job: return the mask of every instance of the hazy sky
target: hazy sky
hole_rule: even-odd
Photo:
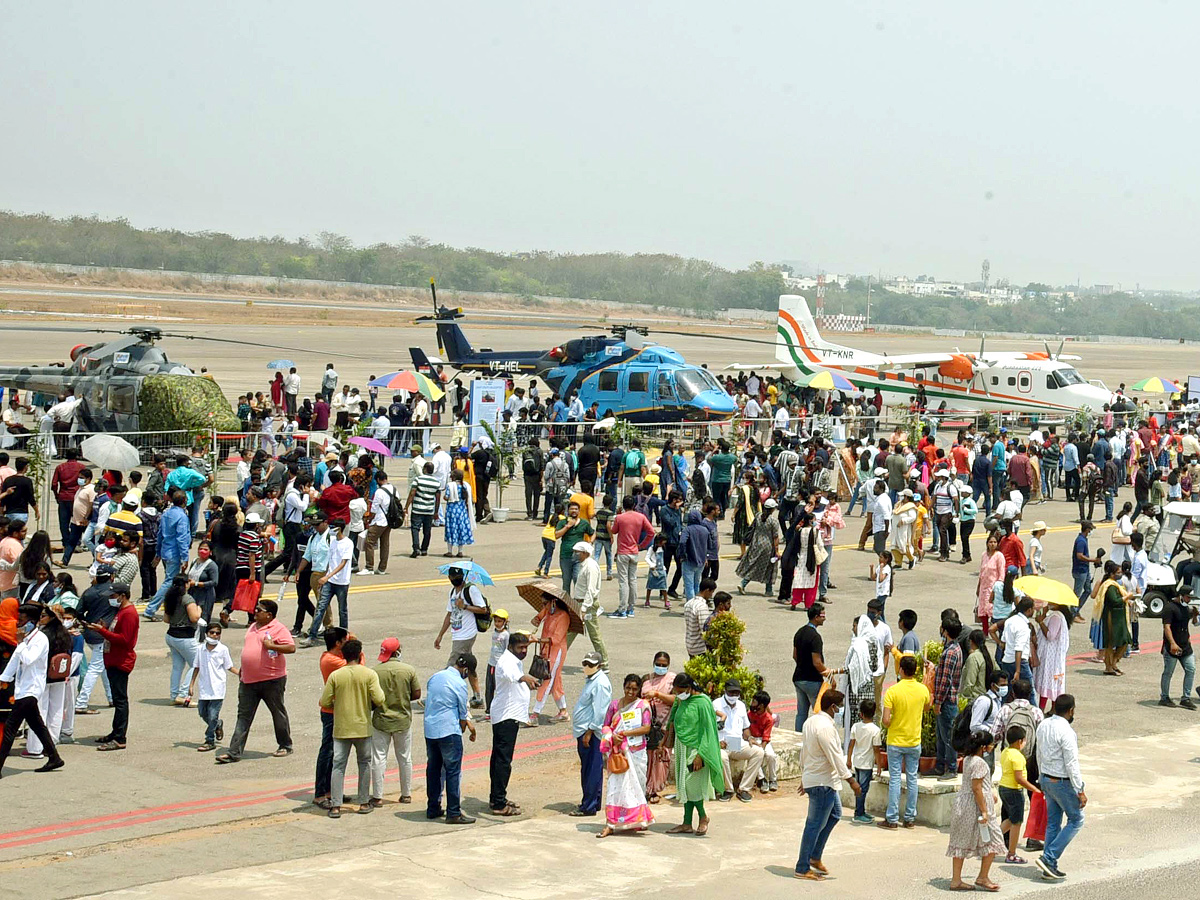
[[[1195,47],[1200,8],[1195,2],[799,2],[549,3],[267,2],[121,3],[6,3],[0,9],[1,209],[125,216],[137,225],[295,236],[331,229],[361,242],[398,241],[413,232],[454,245],[499,249],[665,251],[707,258],[735,268],[754,260],[802,259],[827,271],[884,271],[974,280],[986,256],[994,278],[1200,288]]]

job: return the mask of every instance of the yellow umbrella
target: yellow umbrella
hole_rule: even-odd
[[[1042,576],[1025,576],[1015,580],[1013,584],[1015,588],[1028,596],[1045,603],[1074,608],[1079,605],[1079,600],[1071,586],[1061,582]]]

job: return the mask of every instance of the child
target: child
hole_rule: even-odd
[[[761,690],[753,696],[748,713],[750,724],[750,743],[762,747],[764,754],[762,766],[762,776],[759,780],[758,787],[763,794],[778,791],[777,769],[779,761],[771,743],[772,732],[776,722],[776,716],[770,709],[771,696],[766,692]]]
[[[670,610],[670,602],[667,596],[667,585],[666,570],[664,560],[664,550],[666,543],[666,536],[660,533],[655,536],[652,544],[646,551],[645,558],[649,571],[647,576],[646,589],[645,607],[649,609],[651,592],[658,589],[666,610]]]
[[[856,797],[854,822],[862,824],[872,824],[874,819],[866,814],[865,805],[869,786],[872,780],[875,767],[875,749],[881,745],[881,729],[874,722],[878,704],[872,699],[865,699],[859,705],[859,721],[852,726],[847,751],[847,764],[854,770],[855,778],[861,789]]]
[[[1028,861],[1016,854],[1025,813],[1025,789],[1035,794],[1039,789],[1027,779],[1027,760],[1021,751],[1026,739],[1025,729],[1019,725],[1011,725],[1005,733],[1007,746],[1001,753],[1000,759],[1002,775],[998,785],[1002,811],[1001,831],[1005,834],[1008,850],[1005,862],[1009,864],[1024,864]]]
[[[891,551],[885,550],[879,554],[877,565],[871,566],[869,570],[871,579],[876,583],[876,599],[885,605],[892,592],[893,560]]]
[[[902,634],[896,648],[898,654],[918,656],[922,651],[922,644],[914,631],[919,617],[913,609],[902,609],[897,620]]]
[[[929,521],[929,511],[921,500],[917,497],[916,504],[916,518],[912,527],[912,546],[918,562],[923,561],[924,557],[923,543],[925,528]],[[913,562],[910,557],[909,568],[912,568]]]
[[[196,749],[201,752],[211,751],[224,736],[223,725],[220,714],[226,691],[227,671],[240,676],[239,668],[234,666],[228,647],[221,642],[222,626],[213,621],[206,626],[204,639],[198,650],[185,705],[190,705],[193,699],[198,699],[198,713],[206,724],[204,742]]]
[[[535,575],[549,578],[550,570],[556,539],[557,526],[566,514],[563,501],[557,501],[555,505],[554,511],[547,523],[543,528],[541,536],[543,548],[543,554],[535,570]]]
[[[599,562],[599,555],[603,552],[606,568],[606,580],[613,580],[612,534],[610,528],[610,524],[615,512],[615,498],[607,493],[603,496],[601,508],[595,514],[594,558]]]
[[[1047,532],[1047,527],[1044,521],[1040,520],[1034,523],[1031,534],[1029,559],[1032,565],[1032,574],[1043,575],[1047,572],[1043,562],[1043,546],[1040,539]]]
[[[661,466],[656,463],[651,466],[648,474],[643,480],[643,484],[651,489],[647,491],[643,488],[644,492],[651,495],[656,493],[657,495],[661,476]]]

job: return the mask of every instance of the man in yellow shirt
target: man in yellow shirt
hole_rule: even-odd
[[[915,679],[917,664],[915,656],[903,656],[899,661],[901,680],[885,693],[883,699],[883,724],[887,731],[887,751],[889,772],[888,799],[885,819],[877,823],[881,828],[894,829],[900,826],[899,815],[900,783],[902,763],[906,780],[906,807],[903,825],[907,828],[914,827],[917,811],[918,787],[917,789],[923,714],[931,705],[931,691]]]
[[[345,774],[351,747],[355,749],[358,768],[358,793],[359,813],[367,813],[373,808],[369,801],[372,723],[372,708],[385,705],[385,697],[376,672],[362,665],[362,643],[357,640],[346,640],[341,651],[347,665],[333,671],[327,680],[319,702],[320,707],[334,710],[334,756],[330,795],[329,817],[340,818],[343,797]]]

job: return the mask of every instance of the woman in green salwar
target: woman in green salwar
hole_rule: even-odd
[[[1131,641],[1129,622],[1129,603],[1132,598],[1119,583],[1120,570],[1110,561],[1106,566],[1105,572],[1106,578],[1100,588],[1099,594],[1102,599],[1102,609],[1101,618],[1105,643],[1105,675],[1124,675],[1118,664],[1123,659],[1128,645]],[[1109,567],[1116,570],[1110,573]]]
[[[667,740],[674,743],[675,778],[678,800],[684,804],[684,823],[671,829],[668,833],[692,833],[703,835],[707,833],[709,822],[703,803],[722,793],[724,789],[717,719],[710,698],[698,690],[691,677],[681,672],[673,682],[673,701],[668,720]],[[693,814],[699,815],[697,826],[693,829]]]

